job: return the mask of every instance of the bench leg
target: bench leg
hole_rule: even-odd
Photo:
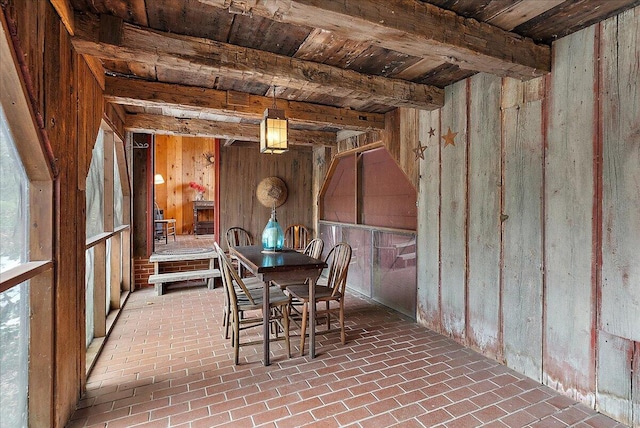
[[[160,296],[163,294],[163,283],[157,283],[155,286],[155,290],[157,295]]]
[[[215,286],[214,280],[216,280],[212,277],[207,279],[207,286],[209,290],[214,290]]]

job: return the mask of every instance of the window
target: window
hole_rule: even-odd
[[[0,395],[0,427],[29,426],[51,426],[52,388],[53,331],[52,318],[53,263],[52,259],[53,237],[53,179],[49,163],[42,149],[40,138],[33,116],[5,29],[4,24],[0,26],[0,71],[1,78],[0,99]],[[37,340],[31,340],[30,332],[38,331]]]
[[[0,427],[27,426],[28,403],[29,323],[29,281],[25,281],[0,293],[0,369]],[[0,274],[19,266],[28,260],[28,226],[29,222],[28,201],[28,180],[9,128],[4,110],[0,104]]]

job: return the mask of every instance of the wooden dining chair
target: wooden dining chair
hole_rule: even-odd
[[[330,329],[332,313],[338,313],[341,332],[341,342],[344,346],[346,342],[346,337],[344,323],[344,300],[347,276],[352,252],[351,246],[348,243],[342,242],[335,245],[328,254],[326,261],[328,266],[327,275],[327,281],[326,285],[315,285],[315,302],[309,302],[309,288],[308,284],[289,285],[286,289],[291,299],[289,309],[291,311],[291,306],[297,299],[303,306],[301,332],[300,355],[304,355],[304,347],[308,318],[309,304],[315,304],[318,302],[326,302],[325,309],[316,312],[316,318],[326,317],[326,322],[327,330]],[[331,307],[331,301],[337,302],[339,307]]]
[[[247,288],[243,281],[233,267],[230,260],[218,244],[214,242],[219,259],[222,279],[228,301],[228,314],[227,325],[231,324],[231,338],[234,349],[234,364],[239,365],[239,347],[260,344],[262,340],[256,340],[242,343],[240,339],[240,332],[254,327],[263,327],[263,316],[268,316],[270,324],[275,325],[271,330],[277,333],[282,329],[287,351],[287,356],[290,357],[289,323],[289,297],[277,287],[269,287],[269,304],[270,310],[268,315],[262,314],[263,302],[262,290]],[[245,314],[249,311],[258,311],[262,316],[249,316]],[[272,340],[271,337],[264,337],[263,340]]]
[[[240,227],[232,227],[227,230],[226,235],[226,239],[228,247],[244,246],[248,246],[253,245],[253,241],[252,237],[250,233],[244,229]]]
[[[323,240],[319,238],[315,238],[307,244],[303,252],[303,254],[313,258],[318,259],[321,257],[324,246]],[[299,281],[284,281],[273,281],[273,284],[279,286],[281,289],[285,290],[287,286],[292,285],[299,284]]]
[[[309,241],[310,234],[308,229],[304,225],[300,224],[289,225],[285,230],[285,246],[296,250],[301,251],[306,247]]]

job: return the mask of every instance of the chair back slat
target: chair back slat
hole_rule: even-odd
[[[328,280],[327,285],[332,291],[332,296],[334,296],[338,293],[344,294],[346,286],[347,275],[351,258],[352,250],[349,244],[344,242],[342,242],[337,244],[332,248],[327,257],[326,262],[328,266]]]
[[[214,243],[216,250],[218,253],[218,259],[220,264],[221,274],[225,288],[228,291],[230,300],[233,305],[237,305],[237,291],[241,291],[245,295],[252,305],[256,305],[256,303],[243,281],[233,267],[231,261],[217,243]],[[238,289],[234,288],[234,283],[238,285]]]
[[[228,247],[244,246],[248,246],[253,245],[252,238],[249,232],[244,229],[240,227],[233,227],[228,229],[226,233],[226,238]]]
[[[295,224],[287,227],[285,231],[285,246],[297,250],[301,250],[305,248],[309,242],[309,238],[310,234],[308,230],[304,225],[300,224]]]
[[[304,254],[310,257],[317,259],[321,257],[324,246],[323,240],[319,238],[315,238],[307,244],[304,250]]]

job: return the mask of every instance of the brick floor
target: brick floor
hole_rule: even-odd
[[[88,380],[87,389],[67,427],[233,427],[258,426],[282,428],[306,426],[329,427],[470,427],[481,426],[504,427],[540,427],[573,426],[618,427],[622,425],[440,335],[418,325],[393,311],[353,294],[347,296],[347,345],[341,346],[338,332],[317,335],[317,359],[297,356],[297,340],[292,340],[292,358],[288,359],[280,342],[272,344],[271,366],[263,367],[261,345],[240,348],[240,365],[233,366],[233,349],[223,336],[222,317],[223,291],[190,286],[170,288],[167,294],[157,297],[151,288],[132,293]]]

